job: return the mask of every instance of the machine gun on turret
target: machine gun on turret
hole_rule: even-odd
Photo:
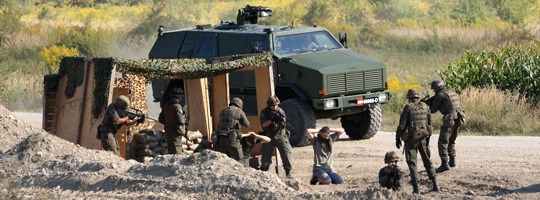
[[[252,6],[248,5],[244,8],[242,8],[238,10],[237,20],[237,24],[239,25],[243,25],[247,22],[250,24],[257,24],[258,22],[258,18],[261,17],[266,17],[273,16],[273,12],[271,8],[267,7],[259,6]]]

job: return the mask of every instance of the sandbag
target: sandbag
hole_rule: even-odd
[[[158,146],[159,146],[159,142],[155,141],[149,141],[151,142],[147,142],[146,145],[148,145],[150,149],[152,149]]]
[[[194,150],[200,145],[198,144],[190,144],[192,145],[188,145],[188,149],[190,150]]]
[[[138,133],[140,134],[135,134],[134,136],[135,140],[139,143],[147,143],[153,141],[151,142],[156,142],[158,141],[155,137],[148,135],[144,133]]]
[[[162,155],[164,154],[161,154],[161,153],[164,148],[160,146],[155,146],[157,147],[150,149],[157,154]]]
[[[144,149],[140,150],[137,150],[136,152],[136,156],[144,156],[142,155],[147,156],[153,157],[157,156],[157,154],[151,150],[149,149]]]
[[[133,146],[134,150],[138,151],[136,150],[138,150],[150,148],[151,147],[146,144],[142,143],[137,143],[139,144],[136,144]]]
[[[202,138],[203,136],[201,132],[197,130],[198,131],[187,131],[186,138],[191,141],[196,140],[198,138]]]

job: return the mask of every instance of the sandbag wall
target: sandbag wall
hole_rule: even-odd
[[[145,160],[155,157],[159,155],[164,155],[169,154],[167,142],[165,137],[165,133],[161,131],[153,129],[145,129],[133,135],[132,144],[131,143],[132,151],[132,158],[140,162],[145,162]],[[202,133],[198,131],[188,131],[186,135],[182,137],[182,148],[184,153],[190,154],[212,148],[211,144],[205,136],[204,138]]]

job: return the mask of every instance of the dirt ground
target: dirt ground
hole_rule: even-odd
[[[383,156],[387,151],[394,150],[402,152],[394,148],[394,134],[389,132],[380,132],[374,137],[368,140],[349,140],[345,134],[334,144],[334,168],[344,177],[345,185],[309,185],[313,160],[313,151],[311,146],[293,149],[293,179],[276,176],[273,165],[270,172],[263,172],[243,167],[237,162],[219,153],[208,151],[191,155],[175,155],[159,156],[144,163],[124,160],[106,152],[86,149],[46,133],[41,129],[40,114],[26,113],[13,113],[0,106],[0,136],[0,199],[262,199],[532,199],[540,199],[540,179],[537,159],[540,154],[540,137],[507,137],[459,136],[457,142],[457,167],[437,175],[442,192],[429,192],[430,183],[423,167],[419,166],[421,179],[420,186],[421,195],[412,195],[412,188],[406,181],[402,192],[395,192],[378,187],[377,174],[380,168],[384,166]],[[438,136],[434,135],[431,139],[432,160],[435,166],[441,165],[436,146]],[[408,169],[402,155],[400,166],[408,173]],[[325,125],[326,121],[320,121],[318,126]],[[404,181],[409,180],[408,174]]]

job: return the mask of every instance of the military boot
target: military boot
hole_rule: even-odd
[[[292,177],[291,172],[293,170],[289,169],[285,169],[286,177],[290,177],[288,178]]]
[[[450,156],[449,159],[449,166],[452,167],[456,167],[456,163],[455,156]]]
[[[432,181],[432,190],[430,191],[438,192],[440,191],[440,187],[439,187],[435,178],[433,178]]]
[[[441,164],[441,166],[436,169],[436,172],[439,173],[450,170],[450,167],[447,161],[443,161]]]
[[[418,194],[419,194],[419,186],[417,182],[411,182],[411,183],[413,187],[413,193]]]

